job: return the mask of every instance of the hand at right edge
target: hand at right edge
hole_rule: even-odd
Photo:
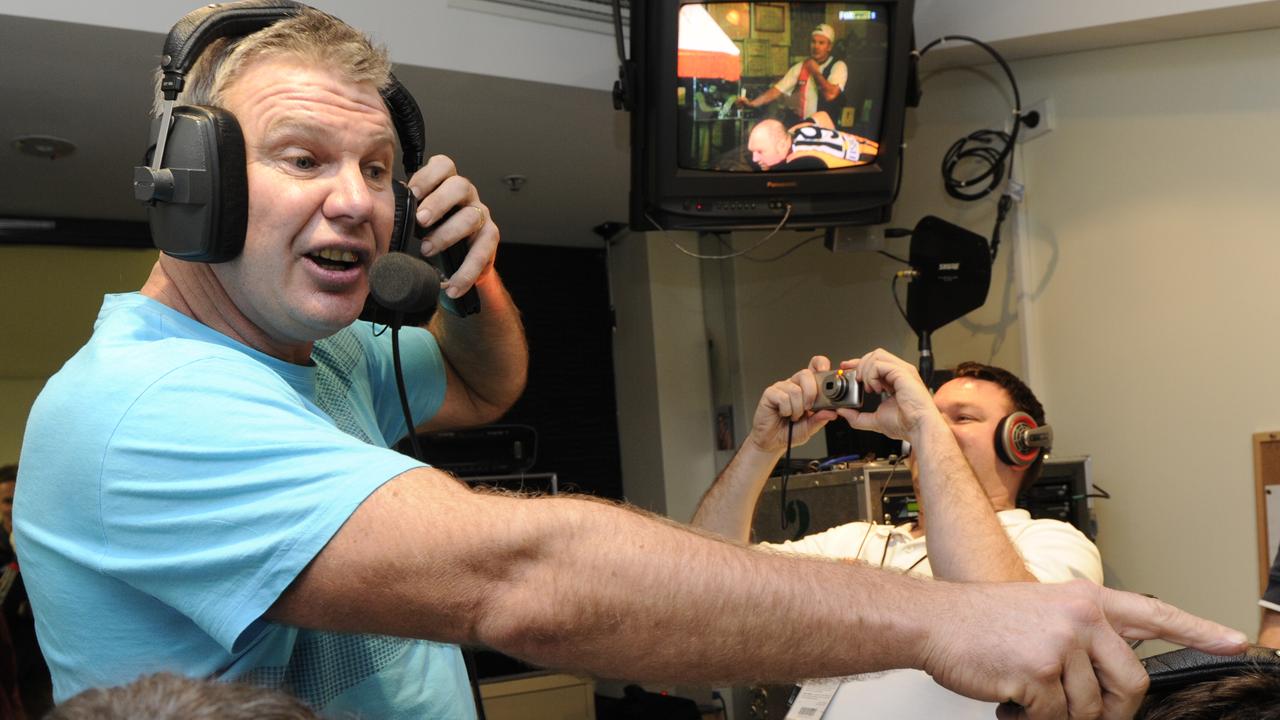
[[[939,583],[935,590],[945,599],[932,608],[926,607],[939,599],[922,599],[932,627],[925,641],[922,667],[942,686],[977,699],[1003,703],[997,717],[1042,719],[1069,718],[1131,718],[1143,699],[1148,683],[1147,673],[1125,640],[1160,638],[1215,654],[1243,653],[1248,641],[1242,633],[1197,617],[1155,599],[1105,588],[1083,580],[1064,584],[1015,583],[965,586]]]

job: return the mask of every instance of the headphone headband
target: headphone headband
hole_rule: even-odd
[[[165,40],[161,68],[163,75],[161,91],[166,100],[175,101],[185,87],[186,77],[202,53],[218,39],[243,37],[263,29],[283,19],[297,15],[310,7],[292,0],[242,0],[241,2],[207,5],[190,12],[173,26]],[[423,164],[425,153],[425,130],[420,108],[414,99],[393,74],[389,74],[388,83],[380,92],[395,126],[402,148],[402,162],[407,176],[411,176]]]
[[[425,126],[420,108],[413,96],[398,80],[393,74],[389,74],[389,83],[380,92],[387,106],[402,147],[402,162],[408,180],[423,164],[425,151]]]
[[[245,0],[237,3],[205,5],[187,14],[173,26],[165,40],[161,68],[164,74],[161,89],[166,100],[175,100],[185,86],[186,75],[206,48],[216,40],[228,37],[243,37],[269,26],[280,20],[300,13],[306,6],[291,0]]]
[[[244,0],[236,3],[206,5],[187,14],[173,26],[165,40],[161,68],[163,75],[161,90],[166,100],[175,101],[185,87],[186,77],[202,53],[217,39],[247,36],[288,17],[296,16],[309,6],[290,0]],[[425,131],[420,107],[392,73],[381,94],[388,108],[402,146],[402,161],[407,177],[421,167],[425,153]]]

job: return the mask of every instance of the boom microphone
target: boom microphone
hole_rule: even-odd
[[[984,305],[989,290],[991,267],[991,258],[986,239],[959,226],[932,216],[925,216],[912,231],[909,258],[910,270],[899,272],[898,277],[905,277],[911,281],[908,289],[905,315],[908,323],[918,336],[920,354],[919,367],[921,378],[927,385],[932,386],[933,374],[933,356],[931,350],[931,332]]]
[[[403,252],[390,252],[377,259],[373,264],[369,272],[370,293],[379,304],[396,312],[399,320],[395,325],[406,324],[418,325],[426,321],[434,312],[441,283],[440,277],[436,269],[423,260],[414,258]]]

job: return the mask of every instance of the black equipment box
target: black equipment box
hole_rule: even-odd
[[[780,478],[770,478],[757,503],[752,522],[752,541],[776,543],[796,539],[854,521],[872,521],[897,525],[912,520],[917,509],[909,471],[903,463],[850,463],[843,468],[821,472],[792,474],[787,484],[788,528],[782,529],[781,487]],[[1090,507],[1090,460],[1088,456],[1058,458],[1049,456],[1044,463],[1041,477],[1018,497],[1018,506],[1028,509],[1033,518],[1049,518],[1071,523],[1093,541],[1098,531]]]

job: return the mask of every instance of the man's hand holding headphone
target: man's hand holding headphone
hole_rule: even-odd
[[[422,239],[421,252],[424,257],[431,257],[460,242],[469,243],[465,260],[442,285],[447,296],[456,299],[487,276],[492,269],[500,238],[500,233],[487,208],[480,200],[477,189],[468,179],[459,175],[453,161],[445,155],[435,155],[409,179],[408,184],[416,197],[421,199],[416,209],[416,221],[429,230]]]

